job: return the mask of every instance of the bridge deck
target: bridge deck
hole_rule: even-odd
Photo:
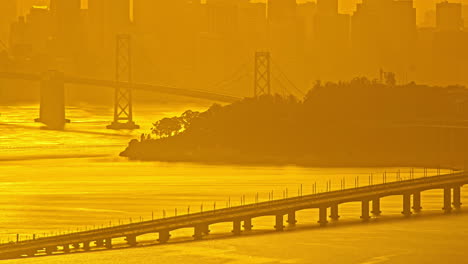
[[[455,186],[461,186],[468,183],[468,175],[464,172],[435,176],[403,181],[362,187],[303,196],[265,202],[192,214],[118,226],[63,235],[43,238],[11,244],[0,245],[0,258],[15,255],[19,255],[49,247],[53,247],[93,241],[124,237],[133,237],[148,233],[163,232],[190,227],[205,226],[216,223],[241,221],[261,216],[276,215],[283,215],[303,209],[316,208],[324,208],[343,203],[357,201],[366,201],[387,196],[409,194],[431,189],[445,188]]]
[[[65,84],[81,85],[114,88],[131,88],[135,90],[154,92],[175,95],[193,98],[211,100],[229,103],[237,101],[242,98],[230,95],[226,95],[214,92],[205,91],[193,89],[185,89],[173,87],[158,85],[138,83],[130,83],[96,79],[71,76],[65,76],[63,80]],[[38,74],[28,73],[0,72],[0,79],[20,80],[27,81],[41,81],[42,77]]]

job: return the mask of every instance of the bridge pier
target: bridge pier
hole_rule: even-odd
[[[84,242],[83,243],[83,248],[85,251],[89,251],[90,249],[90,242],[88,241]]]
[[[70,252],[70,248],[69,244],[65,244],[67,245],[63,245],[63,252],[65,253],[69,253]]]
[[[422,210],[421,203],[421,192],[415,192],[413,195],[413,207],[414,212],[418,213]]]
[[[411,216],[412,212],[411,211],[411,194],[407,193],[406,193],[404,194],[403,195],[403,209],[402,214],[406,216],[407,217]]]
[[[339,220],[340,217],[338,212],[339,208],[338,204],[335,204],[331,206],[330,218],[335,221]]]
[[[297,222],[296,217],[296,213],[295,211],[291,211],[289,212],[288,213],[288,218],[287,222],[289,225],[290,226],[295,226]]]
[[[319,219],[318,223],[322,226],[326,226],[328,222],[327,219],[327,207],[324,206],[319,208]]]
[[[452,203],[455,209],[460,209],[462,204],[461,201],[461,186],[459,185],[453,187],[453,203]]]
[[[45,248],[45,251],[47,255],[52,255],[57,249],[57,247],[53,246],[54,247],[49,247]]]
[[[195,240],[201,240],[203,237],[203,228],[204,230],[203,226],[200,225],[196,225],[194,228],[194,234],[193,236]]]
[[[276,223],[274,228],[275,228],[276,231],[283,231],[284,229],[283,215],[281,214],[277,214],[275,217],[275,223]]]
[[[369,210],[369,200],[364,200],[360,203],[362,204],[361,209],[361,219],[364,221],[368,221],[370,219]]]
[[[447,214],[451,213],[452,209],[451,200],[451,187],[445,187],[444,190],[444,207],[442,208],[445,212]]]
[[[106,248],[109,249],[111,249],[113,247],[112,244],[112,238],[106,238],[104,243]]]
[[[244,220],[244,224],[243,226],[245,231],[251,231],[253,227],[252,222],[252,218],[247,218]]]
[[[104,241],[102,240],[96,240],[95,243],[96,247],[103,247],[104,243]]]
[[[381,215],[380,204],[380,198],[374,198],[372,201],[372,209],[371,213],[375,216],[379,216]]]
[[[74,249],[79,249],[80,248],[80,244],[79,243],[75,243],[72,245]]]
[[[137,242],[136,235],[130,235],[128,236],[127,236],[125,240],[128,242],[126,243],[132,247],[136,246],[137,244]]]
[[[159,237],[158,241],[163,244],[166,243],[167,243],[171,236],[169,230],[164,230],[159,232]]]
[[[63,73],[55,71],[49,71],[44,73],[42,78],[40,90],[40,117],[34,121],[44,123],[49,129],[56,129],[60,130],[64,128],[65,123],[70,121],[65,119],[65,111],[64,88],[64,77]]]
[[[203,225],[202,226],[202,233],[207,236],[207,234],[208,236],[210,232],[209,225],[210,224],[205,224]]]
[[[241,230],[241,220],[237,220],[237,219],[233,221],[233,228],[232,233],[235,235],[240,235],[242,231]]]

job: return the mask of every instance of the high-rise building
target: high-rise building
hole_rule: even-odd
[[[317,12],[321,14],[325,14],[334,15],[338,14],[338,0],[317,0]]]
[[[36,54],[44,53],[48,50],[49,46],[50,37],[52,36],[52,22],[51,18],[50,13],[46,6],[33,6],[30,10],[26,17],[28,37],[29,40],[32,45],[32,52]]]
[[[81,35],[80,37],[81,30],[80,26],[82,25],[81,12],[81,0],[69,0],[65,1],[61,0],[50,0],[50,8],[53,21],[55,34],[54,34],[57,47],[57,53],[62,56],[69,56],[71,55],[76,56],[80,45]]]
[[[111,69],[113,69],[112,65],[115,63],[115,52],[116,38],[117,34],[126,33],[130,32],[130,4],[129,0],[88,0],[87,23],[87,42],[89,54],[93,59],[91,63],[95,64],[94,72],[99,72],[99,75],[103,75],[107,78],[112,78],[114,73]],[[104,72],[98,70],[100,69]]]
[[[349,50],[350,19],[349,15],[341,14],[338,13],[338,0],[317,0],[317,10],[314,23],[315,27],[315,38],[314,47],[316,63],[316,70],[319,77],[326,80],[339,80],[347,78],[345,71],[349,68],[347,64],[349,60],[348,58]]]
[[[439,31],[458,31],[463,28],[462,7],[461,3],[455,3],[444,2],[436,4],[436,26]]]
[[[285,75],[289,76],[289,77],[296,86],[303,87],[304,79],[304,74],[300,71],[304,68],[303,59],[305,56],[302,49],[297,48],[304,45],[305,36],[305,28],[299,25],[300,20],[297,15],[297,5],[296,0],[269,0],[268,3],[267,13],[268,19],[268,44],[271,55],[276,64],[281,65]],[[277,90],[283,89],[280,84],[274,82],[272,89]]]
[[[281,21],[295,19],[296,17],[296,11],[297,5],[296,0],[268,0],[268,19],[271,21]]]
[[[436,83],[445,85],[446,84],[450,84],[459,83],[467,80],[465,76],[468,70],[466,61],[468,54],[465,47],[468,43],[468,34],[462,31],[463,26],[462,11],[462,5],[459,3],[453,3],[443,2],[436,5],[436,29],[434,35],[432,60],[433,58],[433,75]]]
[[[376,76],[380,68],[394,72],[399,76],[410,76],[413,68],[413,59],[416,40],[416,10],[413,6],[413,0],[364,0],[362,4],[358,4],[356,12],[353,14],[351,24],[351,40],[354,57],[353,62],[358,70],[357,74],[361,74],[367,76]]]
[[[12,23],[16,20],[17,14],[17,0],[2,0],[0,6],[1,4],[0,11],[0,41],[6,45],[7,45],[9,37],[9,33],[11,24]],[[0,50],[2,49],[2,45],[0,45]]]

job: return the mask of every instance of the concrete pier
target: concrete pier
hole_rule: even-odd
[[[63,245],[63,252],[65,253],[69,253],[70,251],[70,247],[67,243],[66,245]]]
[[[244,224],[243,226],[245,231],[251,231],[253,227],[252,222],[252,218],[248,218],[244,220]]]
[[[242,231],[241,230],[241,220],[237,220],[237,219],[233,221],[233,228],[232,233],[235,235],[240,235]]]
[[[335,204],[331,206],[330,211],[330,218],[335,221],[339,220],[340,217],[338,212],[339,208],[338,204]]]
[[[84,242],[83,243],[83,248],[85,251],[89,251],[90,249],[90,242],[88,241]]]
[[[403,194],[403,209],[402,214],[408,217],[411,216],[412,213],[411,208],[411,194],[407,193]]]
[[[130,235],[126,237],[127,244],[130,246],[132,246],[132,247],[137,245],[136,235]]]
[[[455,209],[459,210],[460,209],[462,204],[461,201],[461,186],[458,185],[453,187],[453,203],[452,203]]]
[[[370,219],[369,208],[369,200],[363,200],[361,203],[361,219],[364,221],[368,221]]]
[[[326,226],[328,224],[327,217],[327,207],[324,206],[319,208],[319,219],[318,223],[322,226]]]
[[[111,249],[113,247],[112,242],[112,238],[107,238],[104,243],[106,248],[109,249]]]
[[[413,208],[414,212],[418,213],[422,210],[421,201],[421,192],[417,192],[413,193]]]
[[[381,215],[380,202],[380,198],[374,198],[372,201],[372,211],[371,213],[375,216],[379,216]]]
[[[57,247],[47,247],[46,246],[45,251],[47,255],[52,255],[56,250],[57,252]]]
[[[451,187],[444,187],[444,207],[442,208],[445,212],[447,214],[451,213],[452,209],[451,200]]]
[[[193,236],[195,240],[201,240],[203,238],[204,228],[206,228],[202,225],[196,225],[194,228],[194,234]]]
[[[96,240],[95,243],[96,247],[103,247],[104,243],[104,241],[102,240]]]
[[[283,216],[282,214],[277,214],[275,217],[275,225],[274,227],[276,231],[283,231],[285,226],[284,227]]]
[[[167,243],[169,240],[171,236],[169,231],[167,230],[162,230],[164,231],[160,231],[159,234],[158,242],[163,243]]]
[[[297,222],[296,217],[296,213],[295,211],[292,211],[288,212],[288,217],[287,222],[289,226],[295,226]]]
[[[64,83],[64,77],[63,73],[55,71],[49,71],[43,74],[40,89],[40,114],[39,118],[34,121],[44,123],[49,128],[59,130],[63,129],[65,124],[70,121],[65,118],[65,106]]]

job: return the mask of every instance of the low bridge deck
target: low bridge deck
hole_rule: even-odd
[[[465,171],[439,176],[434,176],[349,189],[341,190],[258,203],[179,216],[106,228],[38,239],[8,244],[0,245],[0,259],[15,258],[26,256],[34,256],[40,250],[45,250],[49,254],[56,252],[69,252],[71,246],[85,250],[90,250],[90,243],[95,242],[97,247],[112,248],[112,239],[125,237],[129,245],[133,246],[137,244],[137,236],[149,233],[159,233],[159,242],[164,243],[170,239],[170,231],[183,228],[194,228],[194,239],[200,239],[209,233],[209,225],[224,222],[233,222],[233,232],[236,236],[242,233],[242,227],[247,231],[252,229],[252,218],[263,216],[276,216],[275,230],[280,231],[284,228],[283,216],[287,215],[287,221],[291,226],[296,223],[295,212],[304,209],[319,208],[319,222],[322,226],[327,224],[328,215],[328,208],[331,212],[329,217],[335,220],[339,218],[337,205],[349,202],[362,202],[361,218],[365,221],[370,218],[370,213],[380,216],[380,199],[387,196],[402,195],[403,199],[403,214],[408,216],[421,210],[421,191],[436,189],[444,189],[444,201],[443,208],[447,214],[452,210],[452,205],[456,208],[461,207],[460,194],[461,187],[468,182],[468,175]],[[369,206],[372,201],[372,212]]]

